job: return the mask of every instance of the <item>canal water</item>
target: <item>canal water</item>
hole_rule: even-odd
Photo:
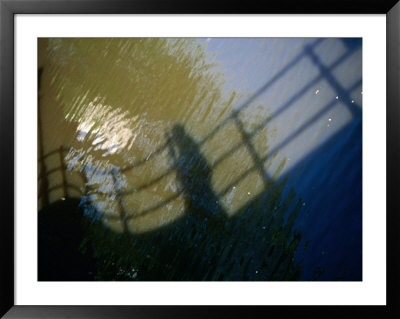
[[[39,280],[362,280],[362,44],[361,39],[265,38],[52,38],[38,40],[38,199],[39,221]]]

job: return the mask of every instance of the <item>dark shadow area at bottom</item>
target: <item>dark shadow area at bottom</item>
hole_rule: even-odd
[[[300,280],[300,265],[294,265],[294,256],[301,238],[300,234],[293,231],[293,224],[300,209],[300,201],[293,206],[294,194],[290,194],[283,203],[280,196],[284,187],[282,183],[269,192],[268,196],[261,194],[242,209],[232,218],[226,219],[223,226],[219,223],[209,223],[206,227],[196,219],[190,218],[194,214],[187,213],[172,223],[156,230],[141,234],[133,234],[126,232],[119,234],[109,229],[100,222],[86,216],[79,205],[80,199],[67,199],[53,203],[39,212],[39,277],[39,281],[90,281],[94,280],[107,281],[130,281],[134,280],[147,281],[196,281],[233,280],[237,281],[258,280]]]
[[[90,251],[83,252],[80,248],[85,238],[86,231],[83,210],[79,205],[80,199],[73,198],[73,199],[60,200],[42,209],[38,215],[38,280],[58,281],[57,280],[73,281],[94,280],[95,269],[96,267],[92,252]]]

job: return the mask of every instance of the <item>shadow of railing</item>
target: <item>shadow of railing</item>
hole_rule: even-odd
[[[69,198],[71,194],[70,190],[74,190],[78,195],[83,196],[85,193],[81,186],[85,184],[87,180],[83,173],[76,173],[82,179],[82,185],[78,185],[68,182],[67,173],[67,166],[64,157],[67,153],[69,149],[61,145],[58,149],[54,150],[39,158],[39,164],[42,168],[40,169],[42,170],[38,175],[38,200],[43,201],[41,205],[39,203],[39,208],[47,205],[51,203],[49,198],[52,192],[60,190],[62,191],[61,197],[65,198]],[[59,157],[60,166],[46,170],[44,169],[47,167],[41,164],[47,159],[55,156]],[[52,177],[52,175],[59,172],[61,175],[61,183],[50,186],[48,179]]]

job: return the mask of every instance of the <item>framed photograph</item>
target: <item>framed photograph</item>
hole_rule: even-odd
[[[3,201],[1,216],[3,251],[1,265],[1,313],[5,318],[74,317],[85,318],[245,316],[310,316],[347,317],[368,316],[390,318],[400,315],[397,304],[398,262],[395,243],[399,241],[396,194],[399,85],[400,4],[395,1],[349,1],[343,9],[334,0],[317,5],[311,1],[229,6],[208,3],[100,1],[1,2],[1,122]]]

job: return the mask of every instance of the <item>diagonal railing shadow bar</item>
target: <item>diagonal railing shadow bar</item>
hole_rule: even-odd
[[[300,134],[306,129],[313,123],[321,117],[338,103],[341,102],[335,99],[329,103],[321,110],[312,117],[301,126],[294,132],[283,141],[264,156],[261,158],[263,162],[264,161],[271,157],[282,148],[291,142],[296,136]],[[258,166],[254,165],[248,169],[244,172],[236,179],[227,186],[221,191],[217,195],[217,197],[221,197],[225,195],[229,190],[243,179],[249,174],[253,171],[257,169]],[[357,87],[361,84],[361,79],[355,83],[350,89],[351,90]]]
[[[335,106],[335,104],[339,102],[335,99],[330,103],[322,110],[313,116],[310,120],[305,123],[288,137],[281,143],[271,151],[261,158],[265,161],[276,153],[282,148],[291,142],[296,136],[300,134],[306,129],[314,122]],[[257,168],[256,166],[252,166],[251,168],[246,171],[238,178],[234,181],[222,191],[217,196],[222,196],[226,194],[229,189],[248,175],[249,173]]]
[[[171,168],[167,170],[156,178],[155,178],[150,181],[139,186],[126,191],[121,191],[121,194],[126,195],[128,195],[134,192],[138,192],[152,186],[164,178],[168,176],[174,172],[174,168],[172,166]]]
[[[297,100],[310,90],[314,84],[315,85],[318,81],[322,80],[325,76],[324,76],[321,71],[318,76],[313,79],[286,102],[274,113],[270,116],[263,122],[257,127],[254,129],[258,131],[262,129],[268,123],[272,120],[274,120],[280,116],[278,115],[280,115]],[[328,67],[328,69],[333,70],[337,67],[351,55],[353,54],[353,51],[346,51],[346,53],[344,54],[338,59]]]
[[[242,173],[233,181],[221,191],[217,193],[217,197],[220,198],[228,193],[229,189],[230,190],[238,183],[251,173],[257,169],[257,167],[258,166],[254,165],[252,166]]]
[[[134,187],[128,190],[121,190],[120,193],[123,196],[129,195],[133,193],[138,192],[152,186],[164,178],[168,176],[174,172],[174,167],[176,166],[173,166],[157,177],[148,182],[144,183],[137,187]],[[94,191],[92,194],[98,194],[106,196],[109,196],[115,194],[113,191],[109,192]]]
[[[215,135],[219,130],[221,128],[225,125],[234,117],[236,113],[243,111],[246,107],[270,87],[279,79],[307,55],[303,50],[302,53],[299,54],[280,71],[269,81],[264,85],[257,90],[252,96],[245,101],[235,110],[231,113],[229,117],[228,117],[218,125],[208,134],[200,141],[198,143],[200,146]],[[316,46],[324,40],[320,38],[316,40],[313,44],[309,45],[312,47]]]
[[[60,148],[56,148],[58,149],[55,149],[44,155],[39,157],[38,160],[39,161],[40,161],[44,160],[50,156],[54,155],[60,152]],[[63,146],[60,147],[62,147],[62,151],[66,151],[69,149]]]
[[[124,227],[127,227],[126,222],[130,220],[146,214],[158,209],[173,201],[179,197],[185,191],[181,190],[178,192],[166,199],[157,204],[142,211],[134,214],[125,215],[124,218]],[[172,146],[172,142],[170,137],[167,133],[167,144],[169,147],[172,155],[174,159],[174,163],[172,167],[162,175],[167,175],[174,171],[174,167],[177,167],[178,163],[175,155],[175,151]],[[119,195],[124,196],[130,194],[130,193],[135,191],[135,189],[128,191],[121,191]],[[117,216],[111,215],[106,215],[106,217],[112,220],[117,220],[121,219]],[[158,176],[160,177],[156,179],[161,179],[166,176]],[[144,184],[143,186],[148,186]]]
[[[340,101],[335,98],[334,100],[329,103],[321,110],[313,116],[296,130],[283,141],[269,152],[268,154],[267,152],[266,158],[270,157],[271,156],[292,141],[296,136],[300,134],[317,120],[320,118],[334,106]],[[356,87],[360,86],[362,81],[361,82],[361,79],[355,83],[352,87],[356,88]]]
[[[110,175],[112,169],[110,168],[104,169],[100,167],[98,167],[86,164],[86,165],[83,166],[83,171],[92,175],[101,174],[106,175]]]
[[[126,217],[123,200],[123,196],[121,194],[117,174],[118,173],[116,169],[113,169],[112,172],[113,183],[114,187],[116,190],[115,194],[118,205],[119,211],[120,220],[123,222],[123,228],[124,232],[127,231],[127,222]]]
[[[42,179],[43,178],[47,177],[52,174],[58,171],[60,171],[64,168],[62,167],[57,167],[52,169],[51,169],[47,171],[45,175],[44,175],[42,171],[38,176],[38,180]]]
[[[264,184],[265,188],[267,188],[271,182],[271,179],[265,169],[262,161],[259,157],[257,152],[254,147],[250,137],[249,136],[249,135],[245,130],[242,123],[238,117],[239,116],[235,116],[235,122],[238,128],[243,140],[243,142],[246,146],[251,156],[254,163],[257,168],[259,174],[260,174]]]
[[[319,81],[325,77],[319,72],[319,75],[313,79],[306,85],[295,94],[286,102],[275,112],[271,115],[267,117],[267,119],[262,122],[250,133],[248,133],[249,137],[253,137],[255,135],[264,128],[267,124],[273,120],[275,120],[297,100],[310,90],[315,84]],[[213,163],[212,168],[214,168],[217,166],[231,154],[241,147],[245,142],[241,141],[236,144],[229,150],[223,154]],[[330,69],[334,69],[350,56],[354,51],[347,51],[328,68]]]
[[[133,214],[126,215],[125,218],[127,221],[152,212],[162,207],[178,198],[179,196],[183,194],[183,190],[177,193],[158,203],[140,212]],[[108,218],[115,219],[121,219],[117,216],[113,215],[104,215]]]
[[[64,152],[68,151],[68,149],[62,145],[61,146],[53,150],[46,154],[39,157],[38,162],[42,164],[42,168],[46,167],[45,162],[48,157],[58,154],[61,166],[57,167],[47,170],[41,171],[38,175],[38,181],[46,181],[46,183],[39,183],[38,192],[38,200],[43,199],[42,203],[42,207],[49,204],[49,194],[59,189],[63,189],[63,195],[65,198],[69,197],[69,189],[77,191],[80,195],[84,195],[80,187],[67,182],[67,177],[65,174],[67,168],[64,162]],[[61,173],[62,184],[54,185],[56,186],[49,187],[47,180],[48,176],[60,171]],[[77,173],[83,181],[83,182],[87,181],[86,177],[80,172]]]
[[[127,171],[140,166],[144,164],[150,159],[151,159],[158,154],[159,154],[168,148],[168,143],[165,143],[162,145],[154,151],[147,155],[147,156],[142,158],[141,160],[136,163],[125,166],[121,171],[123,173]]]
[[[57,184],[47,189],[47,193],[49,194],[54,191],[59,189],[63,189],[64,188],[64,184]],[[66,185],[69,189],[73,189],[75,190],[82,195],[83,195],[82,191],[78,186],[70,184],[66,184]],[[40,192],[38,195],[38,199],[42,198],[43,195]]]
[[[311,47],[307,45],[304,50],[308,54],[315,65],[319,68],[320,72],[328,82],[333,89],[337,92],[354,117],[358,116],[361,112],[360,108],[355,105],[351,101],[350,94],[349,96],[349,91],[343,88],[332,74],[329,68],[322,64],[320,60],[316,55]]]
[[[38,180],[39,180],[46,177],[47,175],[47,177],[52,174],[58,171],[62,171],[65,170],[65,165],[64,167],[60,166],[62,167],[58,167],[48,170],[45,176],[42,171],[39,175],[38,173]],[[80,172],[76,175],[78,175],[85,181],[87,180],[85,176]]]

